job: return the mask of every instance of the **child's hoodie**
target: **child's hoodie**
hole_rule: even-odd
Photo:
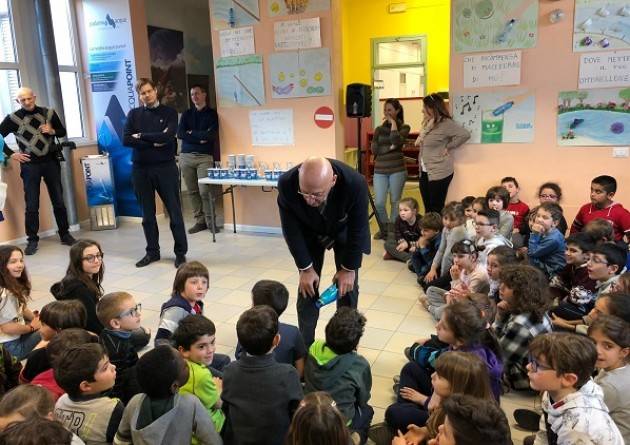
[[[552,404],[548,392],[544,392],[542,402],[543,414],[540,421],[540,429],[536,435],[534,445],[578,445],[624,445],[624,441],[619,430],[610,416],[603,399],[603,390],[591,379],[579,389],[579,390]]]

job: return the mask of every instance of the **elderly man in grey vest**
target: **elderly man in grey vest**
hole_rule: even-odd
[[[20,88],[17,93],[16,100],[21,106],[19,110],[6,116],[0,124],[0,134],[4,137],[11,133],[15,135],[18,145],[18,151],[12,151],[6,144],[3,149],[6,156],[19,162],[21,166],[21,177],[23,181],[26,207],[25,216],[25,229],[28,241],[24,254],[31,255],[37,251],[38,245],[40,184],[42,179],[46,185],[52,204],[60,238],[62,244],[71,245],[76,241],[68,231],[69,227],[67,213],[63,198],[60,163],[55,152],[54,137],[62,137],[66,135],[66,131],[54,109],[41,107],[36,105],[36,97],[30,88]]]

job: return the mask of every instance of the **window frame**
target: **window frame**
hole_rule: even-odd
[[[0,62],[0,69],[9,69],[18,71],[19,86],[27,85],[32,86],[35,91],[46,86],[41,84],[40,80],[42,73],[39,73],[38,66],[27,53],[35,43],[30,41],[32,39],[29,33],[25,32],[25,27],[28,22],[27,18],[20,15],[25,13],[23,5],[14,5],[21,0],[7,0],[10,19],[13,32],[13,40],[16,62]],[[90,126],[87,91],[84,80],[84,74],[78,30],[77,12],[74,0],[66,0],[69,14],[71,46],[73,47],[75,65],[58,65],[58,72],[68,72],[75,73],[76,77],[82,130],[83,136],[68,138],[79,145],[92,144],[95,139],[95,132]],[[9,143],[9,147],[15,150],[18,144]]]
[[[88,141],[90,133],[86,97],[85,84],[83,80],[83,73],[79,39],[77,29],[78,24],[75,3],[73,0],[63,0],[67,3],[69,15],[69,20],[71,27],[70,31],[71,35],[71,43],[73,51],[74,65],[58,65],[59,72],[70,72],[75,73],[76,78],[79,103],[79,108],[81,116],[82,136],[69,138],[74,141]]]
[[[426,34],[420,34],[416,35],[411,35],[371,38],[371,84],[373,92],[372,95],[372,110],[376,110],[380,106],[379,101],[379,94],[374,93],[377,88],[375,84],[375,71],[396,68],[410,68],[421,67],[423,70],[423,76],[424,80],[422,96],[426,95],[426,91],[428,83],[428,75],[426,67],[427,53],[427,44],[428,40]],[[421,41],[421,60],[417,62],[385,63],[379,63],[378,54],[378,44],[385,43],[403,42],[404,41]],[[373,118],[372,126],[374,130],[380,124],[377,120]],[[373,114],[377,114],[375,111]]]

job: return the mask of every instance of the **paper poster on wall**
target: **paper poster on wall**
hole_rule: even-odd
[[[220,40],[220,49],[221,57],[225,57],[256,54],[255,53],[254,32],[252,27],[246,27],[222,30],[219,32]]]
[[[250,111],[249,115],[252,140],[252,146],[281,146],[294,145],[293,109],[269,109],[267,110],[260,110]]]
[[[573,52],[580,52],[625,49],[630,48],[630,3],[626,0],[576,0],[575,5],[573,40]]]
[[[473,54],[464,56],[464,88],[473,88],[495,86],[520,85],[521,71],[521,51],[514,51],[512,52],[507,52],[483,54]]]
[[[212,29],[222,29],[240,27],[256,24],[260,22],[259,0],[211,0]]]
[[[558,96],[557,141],[560,146],[607,146],[630,145],[630,88],[616,89],[598,89],[560,92]]]
[[[535,95],[527,90],[507,90],[502,92],[490,93],[483,93],[479,92],[462,94],[455,94],[451,102],[453,106],[453,119],[461,124],[471,132],[469,143],[481,143],[485,144],[502,143],[532,143],[534,138]]]
[[[307,12],[330,10],[330,0],[268,0],[268,12],[271,17],[300,14]]]
[[[265,99],[264,82],[262,64],[262,56],[256,55],[240,56],[223,58],[217,59],[216,72],[217,94],[220,106],[233,106],[237,105],[246,106],[259,106],[265,104]]]
[[[280,21],[274,23],[274,48],[276,51],[315,48],[321,48],[321,41],[320,20],[318,16],[314,18],[298,20]]]
[[[616,52],[592,53],[580,55],[580,63],[578,89],[587,89],[630,86],[630,51],[620,51]]]
[[[156,85],[161,104],[174,108],[180,113],[186,110],[189,96],[186,84],[186,70],[184,58],[184,35],[182,31],[150,26],[148,26],[148,33],[151,64],[151,75]]]
[[[538,0],[453,0],[452,37],[456,52],[467,52],[490,51],[506,49],[530,48],[535,46],[537,37]]]
[[[278,99],[298,97],[326,96],[331,94],[330,54],[328,47],[319,49],[295,51],[278,53],[274,53],[269,56],[269,67],[272,86],[272,97]]]

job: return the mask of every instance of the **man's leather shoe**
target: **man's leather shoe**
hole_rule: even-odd
[[[159,255],[155,256],[150,256],[152,255],[147,254],[135,264],[138,268],[147,266],[148,265],[153,262],[159,261],[160,260],[160,256]]]
[[[189,229],[188,230],[188,234],[194,234],[199,232],[204,231],[208,229],[208,227],[206,223],[196,223]]]
[[[35,254],[38,249],[38,242],[34,241],[29,241],[24,251],[25,255],[31,255]]]
[[[180,268],[178,267],[185,263],[186,263],[186,259],[185,255],[176,255],[176,258],[174,263],[175,267],[176,268]]]
[[[69,233],[64,233],[66,234],[60,235],[61,244],[69,246],[71,246],[76,243],[76,239]]]

